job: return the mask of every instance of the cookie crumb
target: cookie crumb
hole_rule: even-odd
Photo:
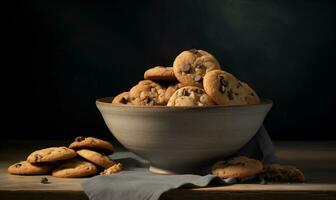
[[[48,179],[49,178],[43,177],[42,176],[40,183],[43,184],[49,184],[50,183]]]

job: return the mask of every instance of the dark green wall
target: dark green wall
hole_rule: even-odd
[[[11,60],[10,64],[12,84],[8,85],[15,98],[14,102],[17,106],[12,111],[12,116],[21,116],[23,125],[11,127],[12,132],[20,133],[22,138],[70,138],[80,135],[94,135],[109,138],[108,132],[94,104],[95,99],[106,96],[111,96],[128,89],[142,78],[144,69],[156,65],[171,65],[176,55],[183,50],[193,48],[203,49],[213,53],[219,60],[223,68],[252,85],[261,96],[274,100],[274,106],[265,123],[272,137],[276,139],[336,139],[335,132],[331,130],[335,121],[332,117],[335,111],[335,34],[335,4],[331,1],[305,0],[277,0],[159,1],[93,1],[89,3],[69,1],[40,1],[13,2],[7,9],[8,19],[11,26],[9,30],[11,37]],[[5,137],[18,137],[8,132]]]

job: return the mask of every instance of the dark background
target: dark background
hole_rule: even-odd
[[[335,59],[336,34],[335,21],[336,15],[334,2],[330,1],[306,0],[282,0],[184,1],[100,1],[89,3],[69,1],[40,1],[13,2],[6,8],[10,46],[8,50],[9,54],[10,83],[5,85],[10,91],[12,99],[4,105],[12,107],[7,125],[11,130],[2,133],[4,138],[43,139],[68,139],[80,135],[93,135],[104,138],[112,138],[94,104],[97,98],[114,95],[129,88],[142,78],[144,70],[155,65],[163,65],[170,66],[179,52],[192,48],[204,49],[214,54],[220,62],[223,68],[253,86],[260,96],[272,99],[275,105],[267,117],[265,124],[273,139],[306,140],[321,140],[336,139],[334,128],[335,99],[334,78],[336,64]],[[19,120],[20,124],[10,125]]]

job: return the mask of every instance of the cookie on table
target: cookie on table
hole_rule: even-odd
[[[69,148],[72,149],[77,150],[84,149],[88,149],[100,152],[103,152],[108,154],[112,154],[114,151],[113,145],[112,144],[108,142],[97,138],[91,137],[86,137],[80,136],[76,138],[74,142],[69,145]]]
[[[272,164],[264,167],[263,171],[259,174],[259,178],[267,181],[274,182],[304,182],[305,180],[304,174],[297,168],[294,166],[286,165]]]
[[[77,154],[83,158],[95,164],[104,168],[108,168],[114,165],[115,163],[114,161],[109,158],[109,157],[94,151],[86,149],[82,149],[77,151]]]
[[[102,172],[99,174],[104,174],[109,175],[107,174],[112,174],[122,171],[123,168],[121,163],[116,163],[110,167],[106,169]]]
[[[198,87],[192,86],[187,86],[179,89],[172,95],[167,104],[167,106],[199,106],[214,105],[214,103],[210,97],[206,94],[204,90]]]
[[[174,68],[170,67],[157,66],[152,68],[151,68],[146,71],[145,71],[144,75],[144,79],[156,81],[177,81],[177,80],[174,74],[173,69]]]
[[[74,157],[77,155],[75,151],[66,147],[49,147],[51,148],[47,148],[39,150],[33,152],[27,157],[27,161],[31,163],[48,162],[52,162],[69,159]]]
[[[263,168],[263,166],[261,162],[257,160],[251,159],[247,157],[243,156],[238,156],[226,161],[220,161],[214,164],[212,168],[212,174],[221,178],[244,178],[252,176],[257,174],[261,172]]]
[[[35,164],[26,161],[23,161],[16,163],[8,167],[8,171],[10,174],[21,175],[41,175],[50,174],[54,166],[52,164],[48,163],[33,163]]]
[[[129,93],[130,99],[132,104],[137,105],[144,105],[148,106],[159,105],[165,105],[165,88],[162,86],[150,80],[143,80],[133,87],[131,89]]]
[[[248,92],[244,88],[244,87],[243,83],[236,78],[236,77],[229,73],[225,71],[219,70],[213,70],[205,75],[203,83],[204,87],[204,89],[207,93],[217,104],[222,105],[244,105],[248,103],[245,99],[245,96],[246,98]]]
[[[177,56],[174,61],[173,66],[173,70],[175,75],[179,82],[183,83],[187,85],[197,86],[201,87],[202,85],[203,78],[205,74],[213,70],[222,68],[214,56],[207,52],[202,50],[190,49],[192,50],[184,51]]]
[[[90,176],[95,175],[98,173],[98,167],[95,165],[83,159],[77,157],[65,161],[54,170],[52,172],[52,176],[62,178],[77,178]]]
[[[118,104],[122,105],[131,104],[129,98],[129,92],[123,92],[114,97],[113,102],[112,100],[112,104]]]

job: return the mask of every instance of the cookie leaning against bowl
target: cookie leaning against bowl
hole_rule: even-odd
[[[52,170],[54,167],[52,164],[48,163],[30,163],[26,161],[23,161],[16,163],[8,167],[8,171],[10,174],[21,175],[41,175],[50,174]]]
[[[129,99],[129,92],[123,92],[114,97],[113,101],[112,99],[112,104],[118,104],[122,105],[131,104],[130,100]]]
[[[138,83],[138,84],[131,88],[130,92],[129,92],[131,103],[135,105],[145,105],[149,106],[158,105],[165,105],[165,88],[162,86],[150,80],[143,80]]]
[[[77,154],[87,160],[99,166],[106,168],[108,168],[114,165],[115,163],[114,161],[109,158],[109,157],[94,151],[86,149],[82,149],[77,151]]]
[[[77,157],[65,161],[60,165],[52,172],[52,176],[62,178],[77,178],[90,176],[98,174],[98,170],[97,166],[83,159]]]
[[[177,81],[177,80],[174,74],[173,69],[174,68],[170,67],[157,66],[152,68],[151,68],[147,70],[144,74],[144,79],[156,81]]]
[[[221,178],[244,178],[252,176],[257,174],[262,171],[263,167],[260,161],[248,158],[249,157],[242,156],[238,156],[240,157],[235,157],[227,161],[220,161],[214,164],[212,168],[212,173],[216,176],[220,177]]]
[[[206,94],[204,90],[198,87],[191,86],[187,86],[179,89],[172,95],[167,104],[167,106],[199,106],[214,105],[214,103],[210,97]]]
[[[213,70],[205,75],[203,83],[204,87],[204,89],[206,92],[217,104],[222,105],[243,105],[247,104],[247,102],[245,98],[248,94],[247,90],[245,90],[243,85],[241,81],[239,81],[236,77],[229,73],[225,71],[219,70]]]
[[[114,150],[113,146],[112,144],[108,142],[97,138],[91,137],[86,137],[80,136],[76,138],[74,142],[69,145],[69,148],[72,149],[77,150],[84,149],[88,149],[109,154],[112,154]]]
[[[174,73],[179,82],[189,85],[197,86],[202,87],[202,80],[205,74],[213,70],[221,68],[218,62],[214,56],[207,52],[202,50],[190,49],[192,50],[184,51],[177,56],[174,61],[173,66]]]
[[[75,151],[66,147],[49,147],[51,148],[47,148],[39,150],[33,152],[27,157],[27,161],[31,163],[46,162],[51,162],[69,159],[74,157],[77,155]]]
[[[273,164],[265,166],[262,172],[258,174],[259,178],[267,181],[276,182],[304,182],[305,180],[304,174],[297,168],[295,166],[283,165],[276,164]]]

